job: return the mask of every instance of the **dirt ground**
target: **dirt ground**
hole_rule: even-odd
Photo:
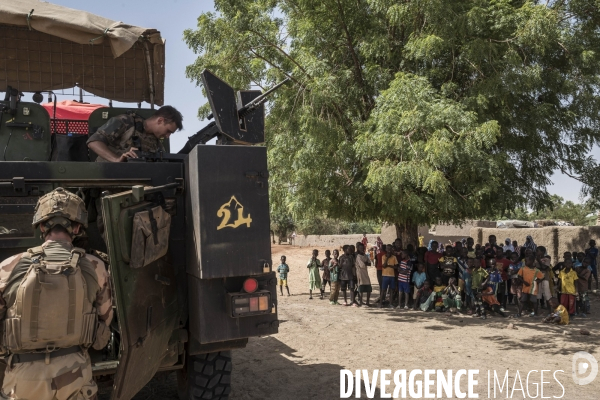
[[[308,300],[308,274],[305,266],[312,249],[285,245],[275,245],[272,250],[275,267],[281,255],[286,255],[290,270],[288,280],[292,296],[279,297],[280,330],[276,335],[250,339],[247,348],[233,352],[234,365],[231,399],[340,399],[340,369],[368,369],[371,375],[373,369],[408,370],[423,369],[479,369],[478,384],[475,391],[482,398],[487,398],[488,371],[497,371],[501,381],[509,370],[509,388],[516,387],[511,398],[535,398],[540,382],[540,370],[552,370],[544,374],[544,396],[568,399],[597,399],[600,388],[600,375],[588,385],[578,387],[571,378],[573,354],[579,351],[589,352],[599,361],[600,297],[592,295],[592,313],[588,319],[577,318],[567,327],[542,325],[541,318],[504,319],[497,316],[483,320],[469,316],[362,307],[331,306],[327,300]],[[139,400],[162,399],[177,399],[173,378],[166,382],[151,383],[134,399]],[[373,298],[379,297],[374,267],[370,273],[374,289]],[[509,398],[505,392],[490,398]],[[580,335],[581,328],[590,331],[591,335]],[[514,323],[517,329],[507,329],[508,323]],[[552,376],[555,370],[565,371],[555,373],[560,385]],[[519,376],[525,392],[520,392]],[[374,398],[380,398],[379,385]],[[319,248],[321,259],[325,248]],[[527,385],[527,375],[532,369],[529,380]],[[363,387],[362,398],[367,398]]]

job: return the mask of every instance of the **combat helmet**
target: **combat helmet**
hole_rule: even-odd
[[[72,223],[75,222],[82,224],[85,229],[88,225],[88,215],[83,200],[79,197],[61,187],[59,187],[40,198],[36,206],[32,226],[36,227],[41,224],[48,230],[57,225],[62,225],[71,235],[73,230]]]

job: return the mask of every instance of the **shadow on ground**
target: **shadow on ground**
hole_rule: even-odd
[[[273,337],[251,338],[246,349],[233,351],[233,370],[231,398],[236,400],[271,399],[339,398],[340,394],[339,379],[340,371],[344,367],[333,363],[304,364],[294,349]],[[178,400],[177,391],[177,383],[175,374],[171,374],[166,379],[150,381],[132,400]],[[110,390],[106,390],[99,396],[99,400],[110,400]],[[361,391],[362,397],[366,399],[364,383]],[[379,389],[375,389],[375,399],[380,397]],[[307,390],[306,382],[311,382],[311,390]]]
[[[598,296],[594,295],[592,299],[594,313],[587,319],[575,318],[570,326],[562,326],[543,324],[541,317],[512,319],[492,316],[485,321],[465,314],[459,315],[444,313],[397,310],[373,307],[363,309],[367,313],[383,318],[393,324],[409,325],[417,322],[423,329],[439,332],[441,336],[456,335],[468,335],[471,330],[462,328],[479,325],[489,328],[479,337],[497,346],[501,350],[511,350],[518,349],[528,352],[535,352],[550,357],[560,355],[569,355],[579,351],[594,353],[600,344],[598,332],[600,325],[596,312],[600,312],[600,303]],[[293,347],[296,340],[286,340],[287,344],[273,336],[258,338],[250,338],[247,348],[233,351],[232,399],[252,400],[257,399],[321,399],[340,398],[339,378],[342,366],[336,363],[317,363],[313,360],[300,357]],[[166,379],[149,383],[133,400],[178,400],[175,374],[171,374]],[[509,323],[516,325],[517,329],[527,332],[527,340],[517,339],[506,329]],[[318,354],[325,344],[315,337],[313,349],[309,349],[308,354]],[[293,318],[289,316],[280,323],[294,324]],[[98,399],[107,400],[111,397],[108,392]],[[583,328],[591,333],[588,337],[580,333]],[[306,346],[306,337],[296,339]],[[380,393],[377,388],[374,398],[380,398]],[[363,384],[362,398],[366,398]],[[298,335],[307,335],[303,331]]]

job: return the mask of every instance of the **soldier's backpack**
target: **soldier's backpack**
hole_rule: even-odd
[[[97,314],[87,290],[87,285],[80,260],[85,257],[85,250],[73,247],[70,260],[59,262],[46,260],[42,246],[30,249],[24,257],[30,257],[32,262],[17,289],[15,302],[7,311],[3,332],[3,347],[12,353],[22,353],[37,350],[52,351],[56,349],[77,346],[88,347],[93,343],[96,328]],[[87,275],[96,274],[92,271],[87,271]],[[93,268],[88,265],[83,268]]]

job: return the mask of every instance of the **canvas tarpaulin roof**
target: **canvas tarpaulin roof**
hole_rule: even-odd
[[[151,101],[153,96],[155,104],[162,105],[164,100],[164,41],[157,30],[138,27],[94,15],[89,13],[35,0],[0,1],[0,50],[0,81],[23,91],[43,91],[69,88],[78,86],[93,94],[117,101],[132,102]]]

